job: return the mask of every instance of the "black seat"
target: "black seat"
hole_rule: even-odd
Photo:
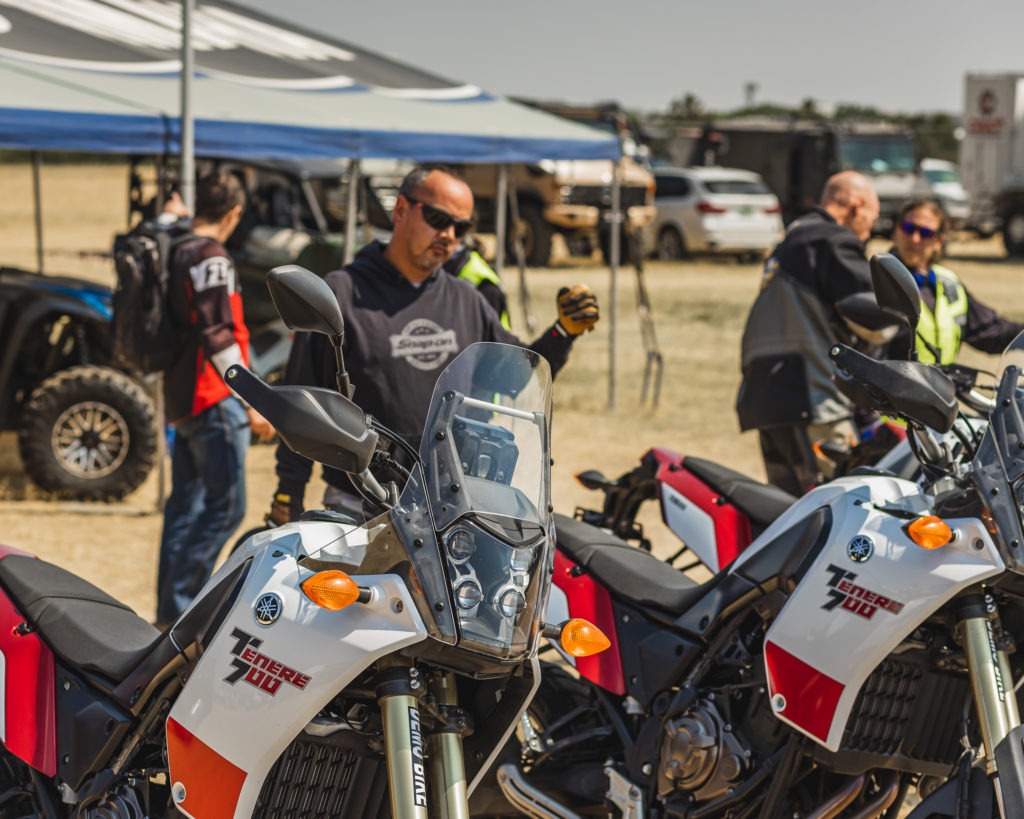
[[[162,633],[126,606],[83,579],[53,564],[29,556],[9,555],[0,559],[0,584],[30,624],[61,660],[74,669],[99,674],[114,682],[122,680],[146,655]]]
[[[652,606],[672,614],[678,614],[686,610],[702,596],[706,588],[648,552],[636,547],[601,529],[556,513],[555,520],[558,543],[565,553],[609,590],[613,596],[638,606]]]
[[[714,490],[725,498],[748,517],[754,529],[765,529],[799,499],[776,486],[761,482],[709,460],[687,456],[683,462],[683,466]]]

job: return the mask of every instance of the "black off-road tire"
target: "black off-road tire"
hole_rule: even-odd
[[[620,227],[620,257],[619,262],[623,265],[628,265],[633,263],[635,259],[635,253],[634,242],[625,228]],[[606,265],[611,263],[611,243],[612,233],[610,229],[605,227],[600,229],[599,239],[602,257]]]
[[[64,498],[83,500],[119,500],[139,487],[147,477],[156,461],[158,450],[156,412],[152,400],[138,383],[119,371],[102,366],[80,366],[61,371],[44,380],[32,393],[23,407],[19,438],[19,449],[27,474],[40,488]]]
[[[553,239],[555,228],[545,220],[541,208],[536,204],[525,202],[520,204],[519,215],[522,226],[522,238],[525,263],[530,267],[544,267],[550,265]],[[516,258],[514,244],[515,223],[509,219],[507,246],[508,258],[514,262]]]

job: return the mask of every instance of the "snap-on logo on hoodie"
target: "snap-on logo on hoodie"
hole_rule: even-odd
[[[392,358],[404,358],[413,366],[422,370],[436,369],[445,364],[449,357],[458,353],[457,339],[454,330],[445,330],[430,319],[415,319],[407,324],[399,334],[389,335]]]

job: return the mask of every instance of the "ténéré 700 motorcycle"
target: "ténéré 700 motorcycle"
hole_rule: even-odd
[[[798,500],[722,572],[702,585],[614,535],[570,518],[559,518],[554,580],[547,619],[586,615],[610,638],[613,647],[598,656],[573,660],[578,676],[546,663],[538,691],[491,784],[514,809],[535,817],[767,817],[897,817],[910,787],[923,798],[911,817],[1024,817],[1024,726],[1020,725],[1017,690],[1024,665],[1016,649],[1024,629],[1024,333],[1006,349],[996,401],[986,429],[948,444],[938,435],[951,429],[958,413],[955,386],[939,369],[914,361],[875,361],[838,344],[830,352],[835,363],[869,391],[878,410],[903,419],[925,477],[920,483],[877,472],[844,477],[822,485]],[[877,298],[915,326],[919,306],[917,288],[905,268],[889,257],[875,259],[872,268]]]
[[[225,373],[232,388],[271,421],[290,448],[351,474],[383,512],[364,524],[324,511],[253,537],[231,555],[181,617],[163,634],[93,585],[58,567],[12,549],[0,548],[0,659],[3,705],[0,715],[0,815],[121,819],[186,815],[202,819],[233,817],[467,817],[469,795],[495,751],[508,737],[536,685],[536,650],[543,633],[587,641],[586,625],[543,626],[541,622],[550,581],[552,528],[549,494],[550,372],[544,360],[521,348],[490,344],[471,345],[439,377],[418,453],[406,444],[405,469],[391,452],[398,441],[351,402],[341,352],[343,322],[334,296],[322,280],[298,267],[272,270],[268,283],[281,315],[292,329],[329,333],[338,355],[339,391],[290,386],[269,388],[241,366]]]

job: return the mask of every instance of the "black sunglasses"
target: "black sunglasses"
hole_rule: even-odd
[[[472,224],[471,220],[457,219],[445,211],[408,195],[403,194],[405,199],[414,206],[419,205],[422,210],[423,219],[428,226],[440,232],[447,230],[450,226],[454,226],[454,236],[459,239],[463,238],[471,228]]]
[[[900,224],[900,229],[903,234],[907,236],[911,236],[917,232],[922,239],[926,240],[934,237],[939,234],[937,230],[921,226],[909,221],[905,221]]]

